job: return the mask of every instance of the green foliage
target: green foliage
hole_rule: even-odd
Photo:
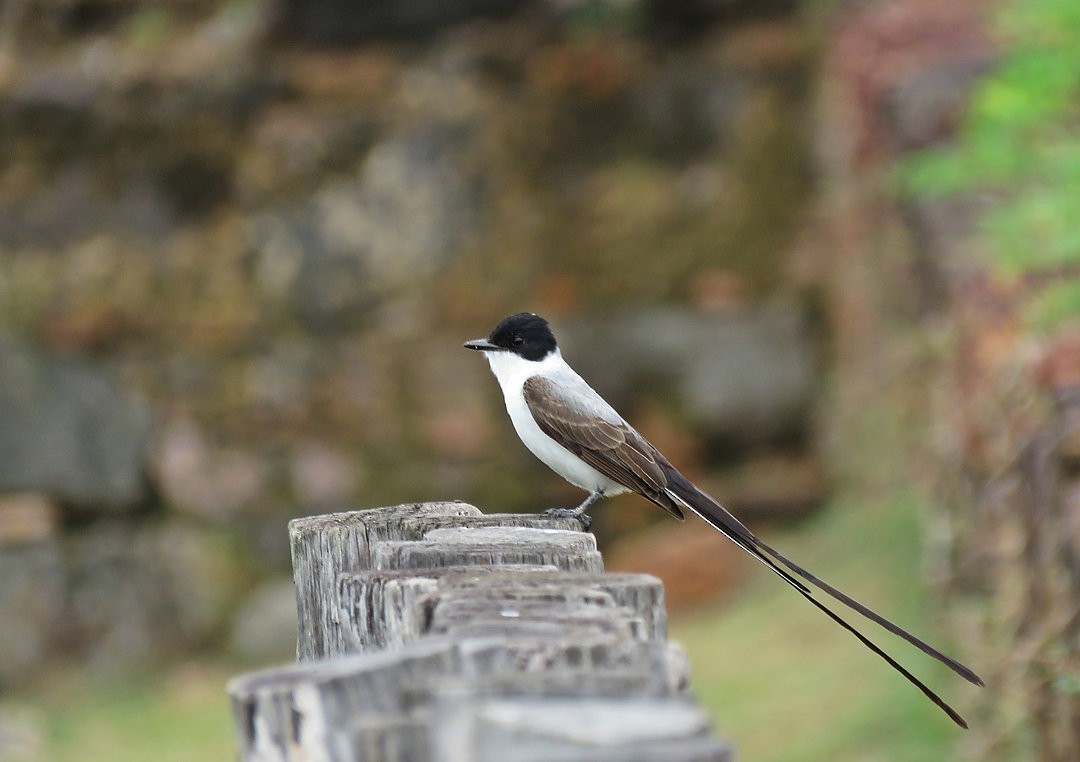
[[[974,190],[993,195],[995,202],[983,217],[981,226],[999,274],[1012,277],[1080,262],[1080,4],[1074,0],[1013,0],[999,14],[998,27],[1005,46],[1001,65],[976,88],[958,143],[954,146],[921,152],[904,162],[900,179],[908,193],[931,199]],[[1034,328],[1049,328],[1080,312],[1080,283],[1057,282],[1044,289],[1031,304],[1027,316]]]
[[[1067,673],[1059,676],[1055,679],[1053,684],[1056,690],[1060,693],[1070,695],[1080,696],[1080,674]]]

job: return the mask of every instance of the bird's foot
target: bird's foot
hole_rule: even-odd
[[[555,508],[544,510],[543,515],[560,518],[573,518],[578,520],[581,524],[584,531],[588,531],[592,523],[592,518],[579,509]]]

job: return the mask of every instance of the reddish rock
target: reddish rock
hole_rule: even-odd
[[[668,522],[636,533],[616,542],[605,557],[605,569],[610,572],[641,572],[656,575],[664,581],[666,604],[673,614],[713,603],[731,593],[744,575],[746,566],[745,554],[726,538],[704,523],[689,517],[685,523]]]

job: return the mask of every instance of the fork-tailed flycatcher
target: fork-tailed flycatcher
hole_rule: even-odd
[[[600,498],[631,491],[641,495],[681,521],[683,508],[691,510],[775,573],[810,602],[903,675],[963,728],[968,726],[961,716],[932,690],[842,618],[814,597],[810,584],[917,647],[977,686],[984,683],[974,672],[785,557],[757,537],[719,503],[688,480],[668,460],[627,422],[564,361],[547,320],[527,312],[505,317],[486,339],[469,340],[464,346],[484,353],[499,383],[512,424],[527,449],[566,480],[590,493],[583,503],[574,509],[551,509],[555,515],[583,517],[586,509]]]

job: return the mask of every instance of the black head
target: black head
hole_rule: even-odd
[[[529,361],[539,361],[557,348],[556,340],[547,321],[543,318],[532,313],[518,313],[503,319],[490,334],[488,338],[466,342],[465,347],[481,351],[509,351]]]

